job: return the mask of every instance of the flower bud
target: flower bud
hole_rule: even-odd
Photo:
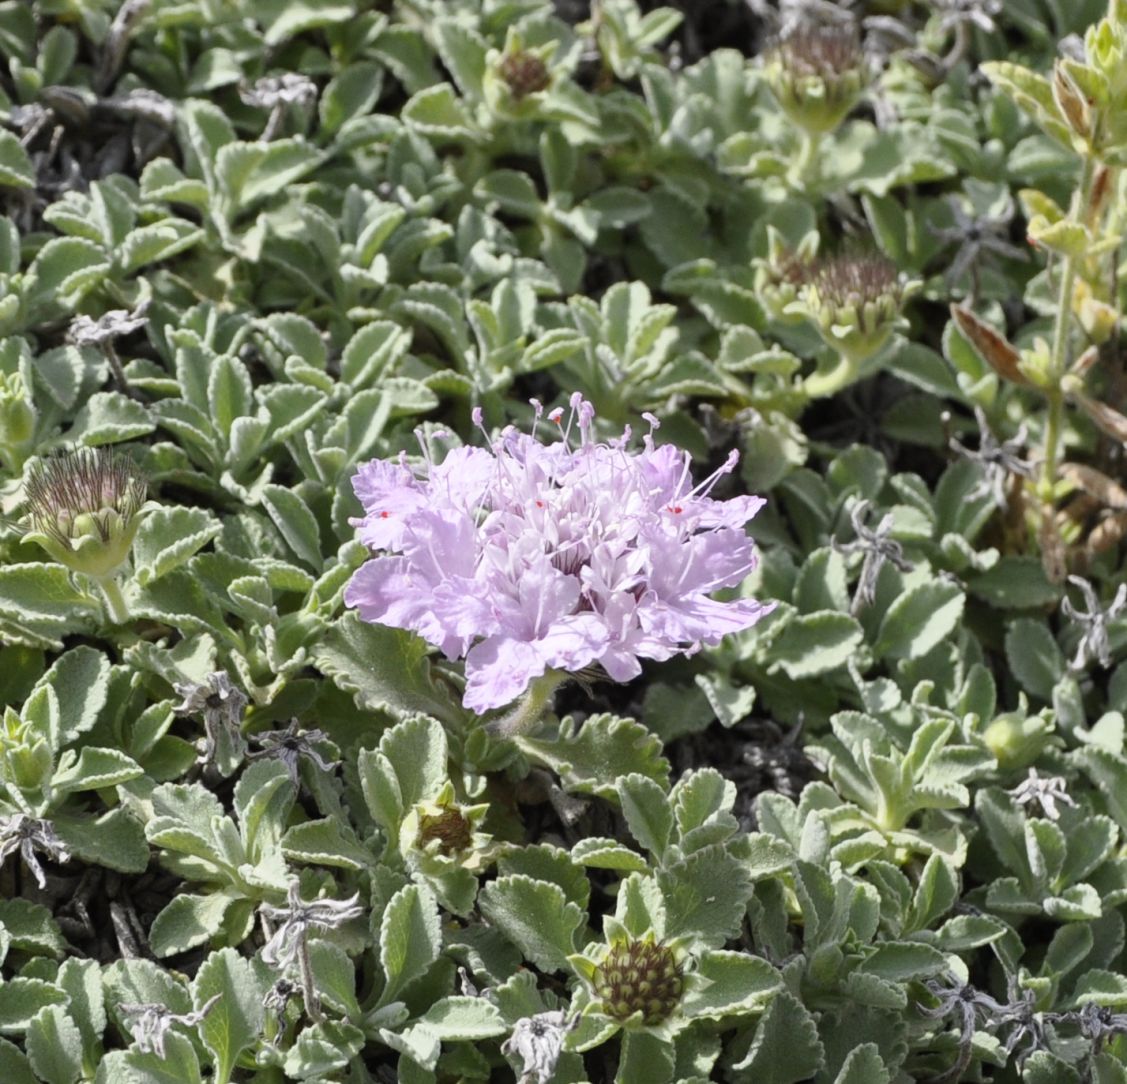
[[[33,792],[45,785],[52,775],[54,759],[50,744],[29,722],[22,719],[10,706],[5,710],[0,726],[0,779],[23,792]]]
[[[523,117],[536,114],[542,94],[550,89],[556,77],[549,64],[555,45],[525,48],[520,35],[510,28],[504,49],[490,53],[483,83],[483,91],[487,104],[494,114],[501,116]]]
[[[1000,770],[1007,772],[1023,768],[1034,762],[1045,747],[1051,734],[1051,726],[1040,716],[1024,717],[1024,713],[1012,712],[998,716],[988,725],[982,735],[987,746],[998,762]]]
[[[491,856],[491,837],[478,829],[488,809],[487,805],[464,806],[455,800],[453,788],[448,782],[433,800],[420,802],[407,813],[400,831],[400,848],[410,864],[427,872],[436,873],[453,866],[474,870],[483,867]]]
[[[765,311],[774,319],[789,323],[801,320],[802,316],[786,309],[797,300],[801,289],[809,276],[809,270],[816,252],[819,238],[817,233],[812,231],[804,237],[796,249],[789,249],[780,234],[772,226],[768,226],[768,257],[755,260],[755,276],[754,283],[756,294]]]
[[[680,1001],[684,988],[684,974],[676,949],[657,941],[651,933],[644,938],[617,940],[610,945],[594,976],[593,986],[602,1003],[601,1010],[613,1019],[624,1022],[636,1013],[642,1014],[642,1022],[647,1026],[658,1026],[671,1015]]]
[[[26,539],[40,545],[52,558],[74,570],[102,579],[112,574],[126,561],[142,515],[146,510],[146,482],[138,467],[131,460],[100,449],[81,448],[50,459],[34,461],[29,469],[25,487],[25,498],[28,510],[23,519]]]
[[[796,124],[811,134],[824,134],[835,130],[858,102],[868,83],[867,68],[856,29],[837,24],[822,25],[805,23],[795,27],[778,38],[765,54],[764,75],[769,87],[785,114]]]

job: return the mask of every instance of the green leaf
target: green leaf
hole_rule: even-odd
[[[120,1084],[201,1084],[202,1080],[197,1053],[191,1039],[176,1031],[171,1031],[165,1037],[165,1053],[163,1057],[155,1052],[147,1053],[134,1048],[124,1055],[127,1076]]]
[[[257,1043],[264,1021],[263,999],[267,991],[265,985],[256,974],[251,961],[240,955],[231,947],[211,954],[202,964],[193,983],[193,1004],[196,1011],[218,994],[219,999],[211,1008],[199,1026],[200,1037],[212,1055],[215,1068],[215,1084],[228,1084],[239,1055]]]
[[[790,678],[797,680],[830,672],[844,665],[853,655],[865,636],[859,623],[847,614],[829,610],[794,616],[788,621],[782,632],[772,644],[770,657],[773,665],[782,668]]]
[[[9,187],[33,189],[36,185],[36,173],[28,153],[14,134],[6,130],[0,130],[0,185]]]
[[[1019,610],[1040,608],[1055,603],[1060,595],[1060,588],[1047,579],[1040,559],[1035,557],[1003,555],[993,567],[984,572],[968,577],[968,589],[970,593],[998,608]]]
[[[659,870],[656,876],[666,907],[667,915],[665,937],[690,937],[705,947],[718,947],[736,935],[742,923],[748,900],[751,896],[752,884],[747,868],[720,843],[697,850],[686,859]]]
[[[57,833],[71,852],[85,861],[126,873],[143,873],[149,863],[149,848],[142,823],[126,808],[118,807],[96,817],[85,814],[76,815],[68,813],[57,814],[53,822]]]
[[[11,947],[33,955],[43,955],[59,958],[66,952],[67,946],[61,932],[50,911],[45,907],[20,898],[0,899],[0,921],[10,940]]]
[[[98,446],[124,442],[147,435],[155,430],[156,424],[149,413],[143,405],[116,391],[93,394],[79,412],[68,435],[68,439],[90,446]]]
[[[810,1078],[823,1066],[823,1049],[816,1024],[808,1009],[787,990],[783,990],[773,998],[756,1028],[755,1037],[746,1057],[734,1066],[744,1079],[760,1084],[797,1084]]]
[[[429,890],[419,885],[406,885],[390,899],[381,920],[379,938],[379,955],[385,978],[385,985],[381,998],[381,1004],[389,1004],[416,979],[422,976],[438,957],[441,947],[441,936],[437,902]]]
[[[176,506],[154,509],[145,516],[138,530],[133,549],[136,580],[145,586],[181,565],[221,533],[223,525],[206,509]]]
[[[6,1084],[40,1084],[40,1079],[33,1072],[27,1057],[13,1044],[7,1040],[0,1038],[0,1079],[4,1080]]]
[[[217,181],[227,196],[229,210],[227,219],[232,220],[258,203],[286,189],[315,168],[322,160],[322,152],[298,136],[265,143],[231,143],[220,148],[216,156],[215,169]]]
[[[282,853],[290,860],[357,871],[371,867],[375,860],[374,855],[362,844],[351,826],[344,824],[336,817],[330,817],[322,820],[310,821],[290,827],[281,840]]]
[[[25,1031],[42,1008],[66,1004],[66,995],[53,984],[36,978],[15,977],[0,984],[0,1033],[9,1034]]]
[[[46,1084],[74,1084],[83,1074],[83,1040],[78,1027],[71,1019],[67,1011],[59,1005],[49,1005],[39,1011],[28,1028],[25,1041],[30,1062],[36,1073]]]
[[[610,799],[617,797],[617,784],[620,777],[630,773],[641,774],[664,783],[668,780],[669,765],[662,755],[662,741],[640,723],[632,719],[601,713],[587,717],[578,729],[570,715],[561,723],[558,736],[550,738],[521,737],[516,741],[525,754],[555,771],[566,789]]]
[[[375,321],[357,331],[344,349],[341,359],[341,379],[356,391],[377,384],[394,369],[410,347],[411,333],[392,321]]]
[[[736,951],[710,951],[700,955],[696,974],[707,981],[699,988],[695,987],[683,997],[681,1009],[689,1018],[719,1020],[727,1016],[761,1011],[780,989],[783,981],[779,972],[765,960]]]
[[[509,1033],[510,1027],[497,1008],[482,997],[450,996],[436,1001],[420,1019],[420,1023],[442,1041],[473,1041],[491,1038]]]
[[[643,857],[615,840],[601,837],[590,837],[579,841],[571,848],[571,856],[574,861],[588,868],[616,870],[622,872],[643,872],[648,869],[648,864]]]
[[[892,982],[901,982],[932,977],[947,969],[947,957],[940,951],[926,944],[910,942],[885,942],[876,947],[860,966],[861,971]]]
[[[1011,623],[1005,638],[1005,653],[1010,670],[1028,693],[1046,701],[1051,701],[1054,687],[1065,673],[1065,661],[1060,649],[1044,621],[1030,618],[1020,618]]]
[[[651,778],[637,773],[621,776],[617,782],[617,794],[630,832],[640,845],[659,858],[663,856],[671,840],[674,823],[674,817],[668,793],[661,785]]]
[[[891,1084],[892,1077],[879,1053],[879,1049],[875,1043],[866,1043],[859,1046],[850,1053],[835,1080],[834,1084]]]
[[[158,958],[170,956],[207,943],[218,935],[229,907],[234,901],[232,896],[222,891],[205,895],[182,894],[175,896],[155,918],[149,933],[150,948]]]
[[[278,485],[270,484],[263,487],[262,494],[263,505],[290,548],[298,558],[319,574],[325,562],[321,552],[320,532],[315,518],[306,503],[293,491]]]
[[[508,875],[483,886],[478,898],[479,909],[490,923],[498,928],[537,966],[546,971],[557,971],[567,968],[567,957],[576,951],[575,932],[585,923],[585,915],[577,905],[568,901],[562,889],[553,884],[522,875]]]
[[[430,649],[424,640],[406,631],[362,622],[356,613],[350,613],[335,623],[313,652],[314,663],[341,688],[352,694],[359,708],[371,711],[384,711],[399,719],[418,713],[427,714],[446,722],[457,723],[463,716],[447,685],[435,679],[428,657]],[[4,573],[0,569],[0,591]]]
[[[72,751],[67,751],[60,760],[59,768],[52,780],[52,786],[62,794],[106,788],[138,778],[144,774],[143,769],[127,755],[115,749],[86,747],[81,750],[76,760]]]
[[[915,659],[923,656],[954,631],[960,621],[965,603],[963,592],[956,584],[940,580],[921,583],[906,591],[895,600],[884,615],[874,650],[880,656],[899,659]]]
[[[79,645],[61,655],[36,685],[49,685],[54,688],[59,708],[59,740],[61,745],[67,745],[80,735],[92,729],[107,698],[110,676],[110,664],[105,654],[85,645]]]

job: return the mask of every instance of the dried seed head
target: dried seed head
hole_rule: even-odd
[[[432,842],[437,842],[437,850],[445,856],[450,857],[468,850],[472,844],[473,827],[469,821],[456,806],[441,807],[433,814],[422,813],[419,818],[418,845],[425,848]]]
[[[106,577],[125,563],[146,503],[147,481],[134,461],[100,448],[81,448],[47,459],[33,461],[24,487],[28,512],[24,518],[27,539],[36,542],[56,560],[74,570],[98,577]]]
[[[834,130],[857,103],[868,82],[867,66],[856,27],[852,24],[810,22],[793,26],[777,38],[765,53],[764,71],[769,87],[783,110],[796,124],[810,132],[825,133]]]
[[[498,67],[498,73],[508,86],[515,100],[520,101],[531,94],[543,91],[550,85],[550,72],[543,59],[533,52],[522,50],[503,57]]]
[[[645,1026],[657,1026],[671,1015],[680,1001],[684,987],[684,975],[675,950],[649,936],[639,940],[628,940],[612,943],[594,977],[595,990],[602,1002],[602,1011],[614,1019],[624,1022],[636,1013],[641,1013]]]
[[[803,292],[801,305],[806,315],[814,320],[827,343],[845,355],[860,359],[872,356],[884,345],[898,322],[904,300],[918,289],[918,283],[904,283],[894,263],[879,254],[847,252],[812,263],[808,282]]]

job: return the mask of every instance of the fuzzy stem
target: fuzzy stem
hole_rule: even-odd
[[[128,605],[120,585],[113,576],[107,576],[96,581],[101,592],[107,618],[113,625],[125,625],[130,619],[130,615]]]
[[[856,381],[860,377],[861,361],[841,352],[836,363],[830,370],[814,372],[803,380],[801,387],[806,396],[811,399],[830,397]]]
[[[319,997],[317,993],[314,981],[307,938],[301,936],[299,944],[299,961],[301,981],[306,1012],[314,1023],[320,1023],[324,1021],[324,1016],[321,1011]]]
[[[550,705],[556,690],[569,676],[564,672],[550,670],[532,682],[524,696],[502,715],[486,724],[489,730],[495,736],[510,738],[524,735],[538,722]]]
[[[823,134],[805,129],[801,129],[801,144],[797,155],[792,166],[791,174],[792,180],[796,187],[811,189],[816,187],[820,179],[819,154]]]
[[[1050,360],[1049,383],[1046,392],[1048,403],[1041,475],[1038,485],[1038,495],[1045,501],[1051,501],[1055,486],[1063,423],[1064,396],[1061,384],[1069,364],[1068,351],[1072,314],[1072,302],[1077,276],[1077,258],[1071,254],[1063,256]],[[1091,157],[1084,157],[1080,179],[1069,216],[1072,222],[1083,222],[1086,216],[1095,164]]]

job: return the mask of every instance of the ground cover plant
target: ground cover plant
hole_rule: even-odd
[[[1123,1084],[1127,1079],[1127,737],[1126,404],[1119,270],[1127,194],[1127,0],[687,0],[678,7],[612,0],[0,0],[0,1071],[7,1084],[482,1083],[788,1084]]]

